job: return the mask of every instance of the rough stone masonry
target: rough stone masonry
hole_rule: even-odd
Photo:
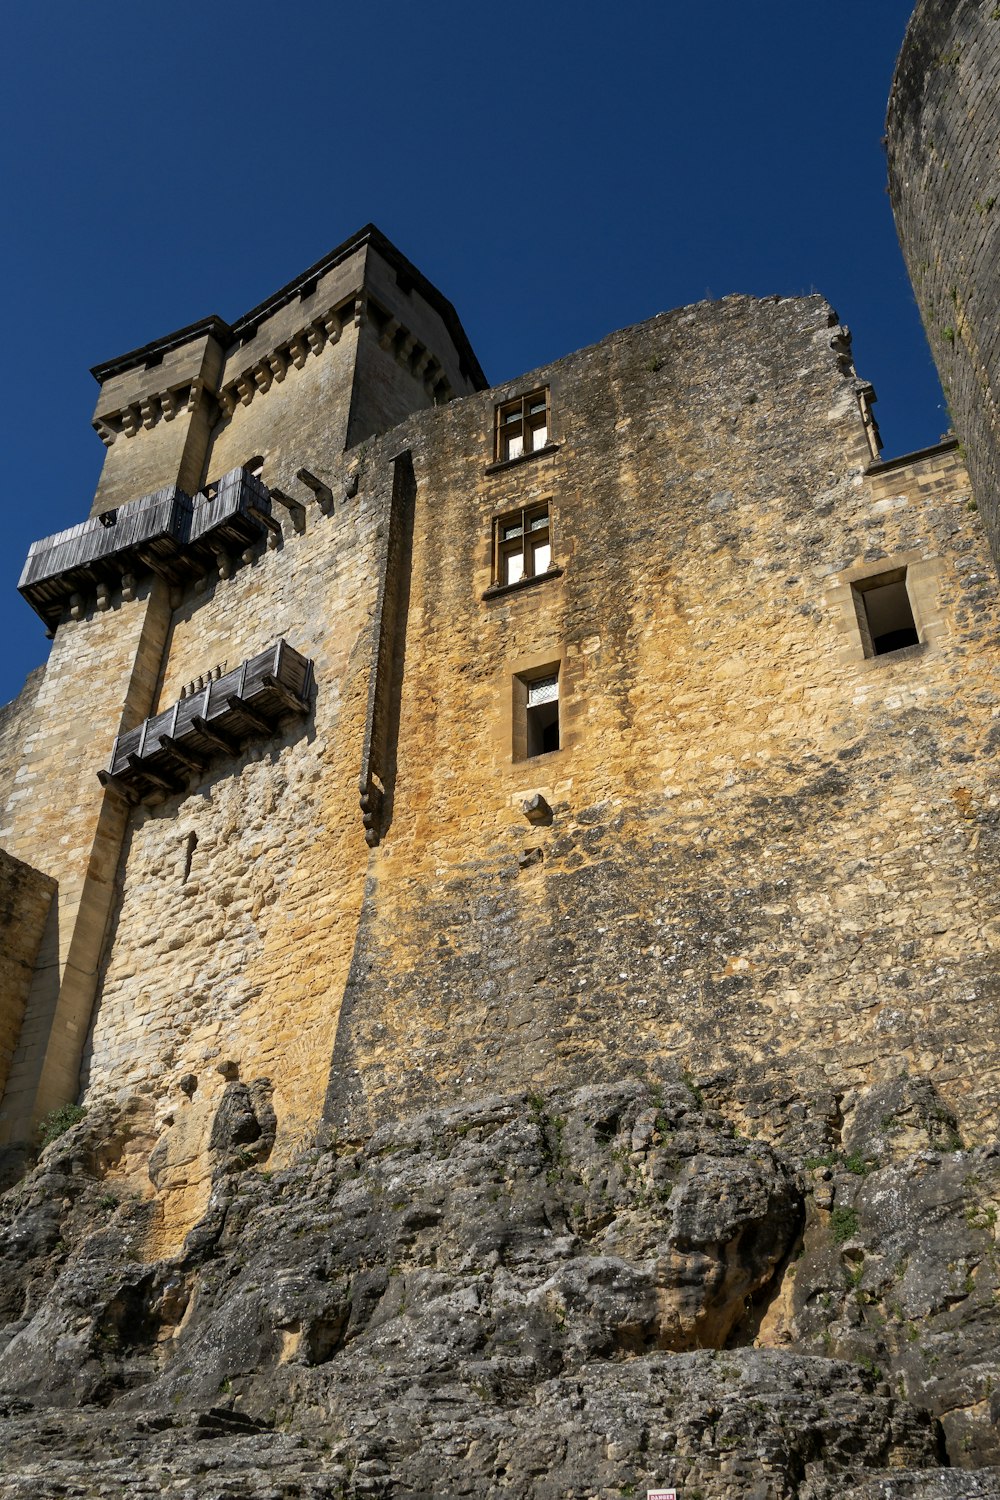
[[[10,948],[2,1005],[7,1075],[0,1126],[10,1189],[2,1200],[4,1495],[616,1497],[674,1483],[686,1500],[998,1495],[997,854],[998,600],[986,539],[956,440],[884,463],[846,329],[822,297],[730,298],[675,310],[490,390],[451,306],[371,225],[236,323],[210,318],[96,368],[106,464],[89,522],[32,550],[21,589],[54,633],[50,662],[0,724]],[[248,689],[246,667],[280,640],[309,663],[304,699],[275,675]],[[34,1164],[40,1121],[76,1122]]]

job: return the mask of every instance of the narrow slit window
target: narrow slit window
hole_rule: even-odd
[[[897,569],[869,580],[859,581],[853,585],[855,604],[866,657],[881,656],[919,644],[919,635],[906,584],[906,569]]]
[[[195,851],[198,843],[197,833],[191,830],[186,837],[182,879],[181,883],[186,884],[190,878]]]

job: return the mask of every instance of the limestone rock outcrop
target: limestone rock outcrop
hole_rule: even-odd
[[[333,1142],[274,1175],[262,1167],[270,1110],[265,1086],[229,1085],[214,1130],[216,1171],[208,1209],[175,1257],[147,1259],[160,1208],[130,1164],[149,1155],[149,1114],[141,1102],[93,1112],[47,1149],[34,1173],[1,1200],[0,1280],[5,1322],[0,1339],[0,1496],[188,1496],[203,1500],[354,1496],[607,1497],[673,1484],[686,1499],[939,1500],[1000,1495],[992,1370],[997,1328],[993,1199],[1000,1184],[1000,1154],[932,1137],[950,1128],[927,1089],[898,1084],[848,1105],[842,1133],[876,1109],[883,1141],[874,1160],[834,1151],[819,1163],[737,1131],[685,1080],[480,1099],[386,1125],[364,1142]]]

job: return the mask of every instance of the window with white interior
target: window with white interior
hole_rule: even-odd
[[[509,586],[525,578],[536,577],[548,571],[552,565],[551,533],[548,501],[524,508],[497,517],[494,522],[494,554],[493,583],[499,586]]]
[[[549,388],[543,388],[496,407],[495,446],[496,461],[509,461],[539,450],[548,444],[550,432],[549,401]]]

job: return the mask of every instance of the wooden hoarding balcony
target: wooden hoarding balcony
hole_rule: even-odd
[[[213,758],[236,755],[244,741],[254,737],[271,738],[281,718],[308,712],[313,680],[312,663],[281,640],[210,683],[115,739],[108,769],[97,772],[102,785],[121,794],[131,803],[185,790],[192,778],[202,773]]]
[[[215,564],[218,549],[245,547],[259,540],[265,529],[279,530],[272,514],[270,492],[260,480],[243,469],[236,469],[193,499],[175,486],[163,489],[32,544],[19,583],[19,592],[50,627],[58,625],[65,607],[74,594],[92,594],[99,584],[119,588],[125,575],[138,577],[154,571],[177,583],[196,576]]]

